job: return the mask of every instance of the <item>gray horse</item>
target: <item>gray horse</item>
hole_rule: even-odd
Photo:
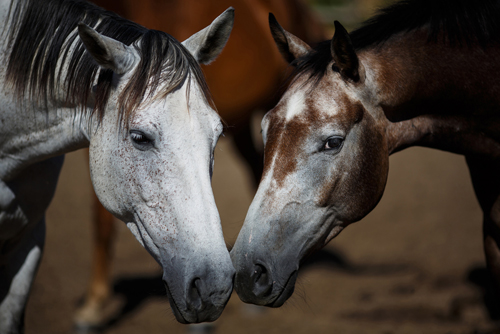
[[[234,271],[225,245],[210,183],[214,148],[222,130],[221,120],[213,108],[199,64],[211,62],[222,50],[231,32],[234,14],[232,9],[227,10],[209,26],[181,43],[164,33],[147,29],[83,1],[0,0],[0,22],[6,22],[0,40],[0,110],[0,333],[18,333],[23,331],[23,315],[30,288],[42,255],[45,233],[44,214],[53,196],[65,153],[90,145],[90,168],[93,185],[100,200],[109,211],[125,222],[134,235],[163,268],[163,278],[171,306],[178,321],[185,323],[212,321],[219,317],[232,292]]]

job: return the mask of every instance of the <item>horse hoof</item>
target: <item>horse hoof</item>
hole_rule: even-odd
[[[74,320],[73,332],[76,334],[96,334],[101,333],[104,327],[102,323],[95,322],[93,323],[82,321],[78,321]]]
[[[74,329],[76,333],[81,334],[87,334],[99,333],[101,329],[105,323],[105,315],[104,317],[103,307],[91,306],[87,305],[77,310],[74,317]]]

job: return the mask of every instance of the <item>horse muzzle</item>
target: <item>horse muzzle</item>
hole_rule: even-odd
[[[244,302],[263,306],[274,307],[279,307],[283,305],[293,293],[298,273],[298,267],[284,268],[286,273],[277,273],[272,271],[273,265],[260,259],[252,261],[248,253],[243,256],[239,256],[235,253],[230,253],[236,269],[235,282],[235,289],[240,299]]]
[[[184,324],[206,322],[212,322],[219,318],[230,298],[233,289],[234,271],[232,266],[214,274],[210,272],[191,275],[190,279],[186,280],[183,289],[179,289],[178,280],[167,279],[165,274],[163,279],[170,305],[177,321]]]

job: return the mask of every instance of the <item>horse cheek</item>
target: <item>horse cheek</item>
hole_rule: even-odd
[[[360,198],[354,202],[358,204],[353,209],[353,221],[357,221],[361,219],[374,209],[380,200],[384,191],[388,176],[389,160],[388,150],[385,139],[382,132],[376,127],[372,119],[370,119],[370,125],[367,129],[363,131],[364,135],[360,138],[361,156],[358,173],[358,180],[353,187],[355,192]]]
[[[349,142],[345,144],[343,151],[339,153],[335,166],[328,181],[324,183],[320,195],[319,206],[326,206],[334,208],[338,214],[338,220],[348,224],[361,220],[377,205],[383,193],[387,179],[389,163],[387,149],[383,135],[374,125],[373,119],[365,117],[364,124],[352,129]]]

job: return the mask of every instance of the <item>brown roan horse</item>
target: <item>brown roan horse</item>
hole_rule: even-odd
[[[269,32],[267,20],[268,12],[274,12],[286,28],[309,43],[315,43],[325,38],[324,29],[301,0],[213,0],[209,1],[189,0],[172,0],[168,1],[148,0],[92,0],[95,4],[152,29],[165,31],[179,40],[183,40],[207,25],[229,5],[235,8],[236,18],[232,34],[223,52],[214,63],[202,68],[218,111],[228,127],[224,131],[230,134],[238,150],[250,166],[257,182],[260,178],[262,171],[262,156],[254,147],[251,135],[250,126],[251,115],[256,110],[269,110],[279,99],[278,91],[283,82],[287,65],[276,48],[272,36]],[[109,279],[111,246],[114,234],[113,225],[113,217],[95,199],[95,241],[93,247],[92,270],[91,279],[84,303],[77,312],[75,320],[78,325],[83,327],[100,325],[103,320],[101,311],[111,292]]]
[[[300,263],[308,255],[322,247],[349,225],[367,215],[377,204],[383,193],[387,179],[390,154],[415,145],[439,149],[465,155],[477,196],[484,213],[484,247],[487,263],[496,281],[500,282],[500,29],[500,5],[498,1],[436,0],[408,0],[393,5],[385,9],[359,29],[350,34],[337,22],[334,38],[312,49],[303,41],[285,30],[270,16],[271,30],[280,51],[296,68],[296,77],[275,108],[268,112],[261,123],[265,145],[263,177],[231,254],[236,271],[235,288],[242,301],[275,307],[280,306],[292,295]]]

